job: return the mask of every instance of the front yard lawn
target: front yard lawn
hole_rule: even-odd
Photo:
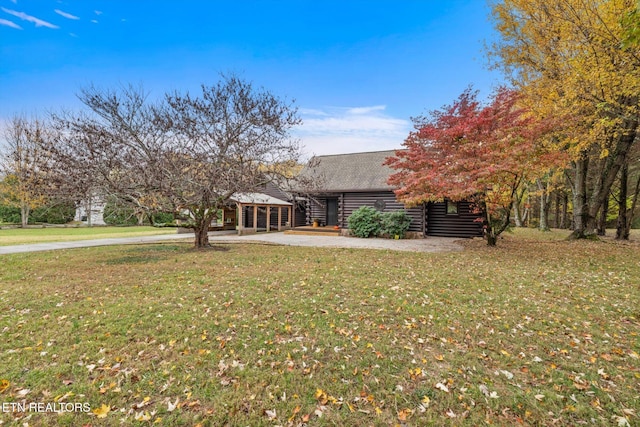
[[[0,402],[88,403],[91,411],[56,414],[6,412],[0,415],[4,423],[19,425],[142,425],[281,426],[458,425],[638,425],[640,421],[640,247],[637,243],[567,242],[551,234],[526,231],[506,236],[496,248],[487,248],[482,241],[466,241],[466,251],[444,254],[226,244],[207,251],[194,251],[189,243],[94,248],[3,256],[0,260]]]
[[[63,227],[31,228],[23,229],[19,228],[5,229],[0,230],[0,246],[23,244],[83,240],[109,238],[134,237],[163,234],[176,234],[176,228],[160,228],[148,226],[130,227],[99,227]]]

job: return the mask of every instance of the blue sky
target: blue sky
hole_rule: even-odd
[[[484,0],[324,0],[240,1],[190,0],[177,1],[149,0],[0,0],[0,124],[15,113],[31,115],[61,108],[76,109],[80,107],[75,95],[79,88],[92,83],[101,87],[115,87],[127,83],[142,84],[154,97],[168,90],[197,90],[201,84],[212,84],[224,73],[235,73],[280,96],[295,100],[305,123],[296,132],[304,144],[307,154],[327,154],[398,148],[411,129],[410,118],[450,103],[471,83],[484,97],[502,80],[500,75],[487,69],[483,45],[495,37],[489,18],[489,9]]]

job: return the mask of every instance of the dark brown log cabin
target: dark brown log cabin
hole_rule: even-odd
[[[482,235],[482,223],[476,220],[480,215],[473,212],[469,202],[453,203],[449,201],[423,204],[409,209],[396,199],[394,188],[387,183],[388,178],[394,171],[383,164],[386,158],[395,155],[395,150],[383,151],[321,156],[315,157],[301,173],[308,178],[313,178],[316,182],[316,187],[307,191],[306,224],[311,224],[314,219],[319,219],[321,224],[330,226],[336,225],[342,228],[348,228],[347,218],[357,209],[362,206],[371,206],[383,212],[395,211],[404,209],[412,219],[409,231],[414,237],[436,236],[451,237],[473,237]]]

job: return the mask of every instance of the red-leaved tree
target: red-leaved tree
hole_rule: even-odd
[[[453,104],[424,116],[413,118],[415,129],[404,142],[405,150],[397,151],[395,156],[387,159],[386,164],[399,171],[390,177],[389,184],[399,187],[395,195],[408,206],[447,199],[454,201],[470,200],[477,211],[483,214],[485,235],[488,245],[495,246],[498,237],[508,226],[515,192],[522,182],[557,163],[557,157],[544,141],[551,141],[544,126],[524,109],[518,106],[518,94],[512,90],[500,87],[493,95],[487,105],[482,105],[477,99],[477,92],[470,89],[465,90]]]

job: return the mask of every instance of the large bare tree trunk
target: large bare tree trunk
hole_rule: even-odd
[[[197,224],[194,228],[195,240],[195,248],[205,248],[210,246],[208,232],[208,224],[205,222]]]
[[[26,228],[27,224],[28,226],[28,221],[30,213],[30,208],[28,204],[24,203],[22,203],[21,208],[21,224],[22,228]]]
[[[514,217],[515,227],[523,227],[523,219],[521,210],[521,203],[525,193],[525,188],[523,188],[521,193],[516,192],[516,194],[513,203]]]
[[[573,214],[574,230],[569,238],[575,239],[586,238],[589,233],[588,215],[589,216],[587,200],[587,176],[589,160],[585,152],[582,157],[574,162],[573,166],[575,174],[575,178],[572,186],[573,198]]]
[[[218,209],[213,209],[209,210],[205,210],[205,213],[198,212],[195,216],[194,232],[195,236],[195,247],[200,249],[210,247],[209,237],[208,235],[209,227],[215,215],[210,214],[211,211],[216,212]]]
[[[540,210],[539,229],[542,231],[549,231],[548,218],[550,203],[550,199],[548,191],[548,184],[545,186],[541,179],[537,179],[536,181],[538,189],[541,192],[540,197]]]
[[[563,191],[562,198],[562,214],[560,223],[559,227],[562,229],[568,229],[570,228],[569,221],[568,208],[568,204],[569,200],[567,192]]]
[[[554,202],[555,206],[554,219],[554,228],[560,228],[560,194],[557,190],[554,193]]]
[[[616,239],[621,240],[628,240],[628,234],[625,236],[627,221],[627,208],[628,186],[628,164],[626,164],[621,168],[620,185],[620,191],[618,201],[618,216],[616,226]]]
[[[607,197],[600,212],[597,224],[597,236],[606,236],[606,227],[607,219],[609,208],[609,197]]]

